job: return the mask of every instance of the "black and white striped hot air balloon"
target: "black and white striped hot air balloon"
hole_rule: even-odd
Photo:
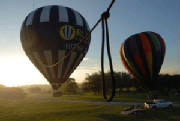
[[[89,47],[90,41],[90,36],[86,37],[84,41],[75,49],[74,48],[72,52],[72,48],[80,42],[83,36],[85,36],[89,31],[89,27],[84,17],[78,12],[70,8],[61,6],[53,5],[42,7],[35,10],[28,14],[28,15],[23,22],[20,35],[21,39],[22,46],[26,54],[32,62],[44,76],[49,82],[52,86],[54,90],[57,90],[61,84],[65,82],[80,63],[87,52]],[[49,65],[56,64],[54,63],[58,63],[54,66],[49,67]],[[64,59],[62,58],[67,57]]]

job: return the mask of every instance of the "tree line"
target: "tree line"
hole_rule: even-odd
[[[74,78],[69,78],[66,82],[62,84],[61,88],[58,90],[64,94],[78,94],[84,92],[93,92],[97,94],[101,94],[102,90],[102,85],[101,72],[97,72],[87,76],[84,81],[81,85],[78,84]],[[43,86],[37,86],[39,85],[34,86],[30,86],[22,89],[23,88],[17,87],[6,87],[2,85],[0,85],[0,97],[16,97],[20,98],[24,97],[29,93],[51,93],[52,91],[49,84],[48,89],[45,85]],[[135,88],[135,91],[138,92],[147,92],[150,90],[142,84],[141,81],[135,79],[131,77],[128,73],[120,72],[115,72],[114,74],[116,82],[116,92],[124,92],[123,88],[124,90],[125,88],[127,92],[129,88],[130,89]],[[175,75],[161,74],[157,80],[156,80],[159,87],[159,92],[164,95],[169,95],[170,92],[176,92],[180,93],[180,87],[179,89],[180,83],[179,84],[180,79],[180,75]],[[105,74],[105,79],[106,89],[111,91],[112,87],[112,81],[110,72],[106,73]]]
[[[149,89],[142,84],[142,82],[131,77],[128,73],[120,72],[115,72],[114,74],[116,81],[116,89],[120,89],[118,90],[121,91],[121,89],[126,88],[135,87],[137,91],[144,92],[148,91]],[[160,74],[156,81],[159,87],[158,91],[161,91],[163,93],[168,93],[169,91],[173,89],[173,90],[180,91],[179,88],[180,75],[176,75]],[[87,77],[86,77],[85,81],[82,85],[82,89],[85,91],[91,91],[99,93],[102,91],[102,87],[101,72],[97,72],[92,74]],[[105,77],[106,89],[111,89],[112,87],[112,81],[111,77],[110,72],[106,73],[105,72]]]
[[[0,98],[18,98],[18,99],[26,97],[26,94],[22,88],[18,87],[7,87],[3,85],[0,85]]]

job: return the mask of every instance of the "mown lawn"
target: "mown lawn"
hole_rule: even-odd
[[[137,115],[131,115],[127,116],[120,114],[123,110],[127,108],[128,106],[113,105],[109,105],[92,103],[83,103],[61,102],[54,102],[28,97],[24,98],[26,99],[10,99],[4,98],[0,99],[0,121],[58,121],[62,120],[63,121],[120,121],[131,121],[129,120],[138,121],[163,121],[176,121],[178,118],[178,109],[172,110],[164,110],[150,111],[146,111],[136,116]]]
[[[96,95],[95,95],[92,93],[84,93],[84,94],[68,95],[63,95],[59,97],[55,97],[58,98],[60,98],[66,100],[81,100],[96,101],[104,101],[103,95],[102,94]],[[115,102],[123,101],[132,102],[144,102],[145,98],[145,95],[143,94],[131,94],[125,93],[127,94],[123,94],[115,96],[113,100]],[[43,96],[50,98],[54,98],[51,93],[47,94],[40,94]],[[109,96],[108,94],[107,96]]]
[[[144,93],[123,93],[119,95],[117,93],[116,95],[113,99],[113,102],[144,102],[146,100],[146,96],[148,96]],[[84,94],[68,95],[63,95],[59,97],[54,97],[57,98],[58,98],[66,100],[86,100],[94,102],[100,101],[100,102],[104,101],[103,95],[102,94],[96,95],[95,95],[92,93],[84,93]],[[175,103],[179,103],[179,99],[178,97],[174,97],[173,97],[162,96],[158,98],[161,98],[168,99],[173,102]],[[40,94],[45,97],[52,98],[54,98],[51,93],[42,94],[44,93]]]

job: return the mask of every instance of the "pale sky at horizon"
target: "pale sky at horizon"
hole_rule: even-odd
[[[108,20],[109,24],[111,51],[114,66],[114,70],[119,72],[127,72],[121,63],[119,55],[119,49],[123,41],[130,36],[137,33],[145,31],[151,31],[159,33],[163,38],[165,42],[166,46],[166,54],[164,62],[160,73],[165,74],[180,74],[180,55],[179,51],[180,45],[180,4],[179,0],[153,0],[149,1],[141,0],[116,0],[110,12],[112,14]],[[0,74],[0,84],[3,84],[7,86],[12,86],[32,84],[48,84],[47,80],[40,73],[29,60],[25,54],[22,48],[20,40],[20,31],[22,23],[26,16],[33,10],[40,7],[48,5],[59,5],[66,6],[72,8],[82,14],[85,18],[89,24],[90,28],[94,25],[101,15],[101,13],[107,9],[111,0],[53,0],[34,0],[34,4],[32,0],[18,0],[14,1],[8,0],[1,0],[0,9]],[[99,24],[98,27],[92,32],[91,37],[91,42],[88,53],[83,61],[70,77],[77,79],[75,80],[78,82],[82,82],[87,75],[96,72],[100,71],[100,61],[101,39],[101,27]],[[109,70],[108,65],[108,61],[106,58],[105,62],[107,71]]]

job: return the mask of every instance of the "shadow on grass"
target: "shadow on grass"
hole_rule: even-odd
[[[31,115],[13,115],[13,117],[9,118],[9,121],[13,120],[24,121],[24,120],[29,121],[60,121],[58,120],[65,121],[104,121],[178,121],[178,113],[180,113],[176,110],[169,111],[165,110],[166,111],[160,110],[156,110],[158,111],[146,111],[137,115],[128,115],[114,114],[104,113],[93,111],[61,111],[45,112],[35,113]],[[1,120],[4,121],[6,120]],[[7,121],[7,118],[6,119]]]

